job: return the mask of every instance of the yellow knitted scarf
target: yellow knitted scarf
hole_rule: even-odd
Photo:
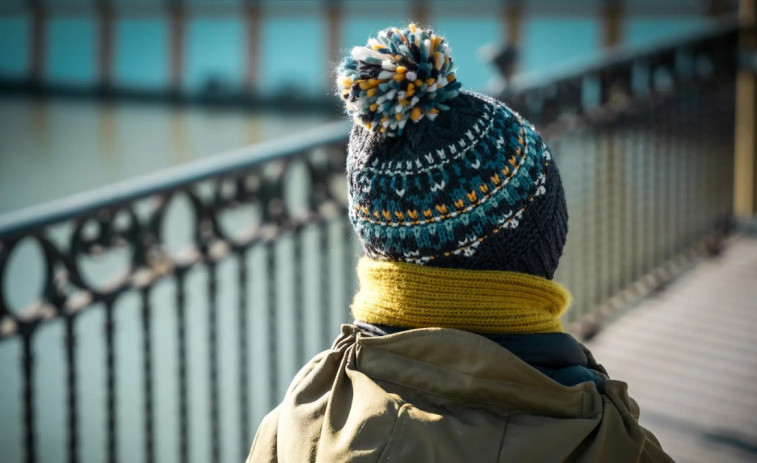
[[[473,332],[497,334],[545,333],[562,331],[560,316],[571,303],[571,295],[563,286],[546,279],[522,273],[499,271],[437,268],[415,264],[377,261],[365,257],[359,260],[358,273],[360,288],[351,307],[353,318],[363,322],[409,328],[428,327],[454,328]]]

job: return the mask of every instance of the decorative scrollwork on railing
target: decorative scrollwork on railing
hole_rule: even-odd
[[[24,447],[27,461],[36,461],[38,427],[34,411],[35,379],[33,339],[39,327],[48,320],[63,319],[65,323],[68,461],[78,460],[80,436],[80,405],[76,325],[81,313],[96,307],[105,307],[107,449],[110,460],[118,452],[115,305],[131,291],[141,294],[144,428],[148,434],[144,450],[148,462],[155,458],[155,421],[154,312],[150,295],[161,281],[172,280],[177,288],[175,295],[178,381],[180,454],[186,459],[190,449],[189,428],[187,306],[187,279],[191,269],[205,269],[210,274],[207,288],[210,311],[208,319],[211,421],[211,436],[214,459],[220,459],[219,359],[218,294],[218,264],[233,256],[239,264],[239,402],[248,407],[248,340],[243,332],[252,300],[243,289],[249,277],[246,260],[252,248],[269,245],[267,276],[269,287],[275,287],[278,279],[273,269],[278,265],[273,246],[289,233],[299,249],[300,233],[309,226],[321,226],[322,242],[328,243],[325,225],[345,215],[346,197],[343,180],[347,127],[337,124],[305,137],[294,148],[252,149],[249,158],[240,160],[238,154],[220,158],[199,175],[193,169],[181,169],[152,185],[143,185],[123,195],[118,185],[93,194],[68,212],[45,214],[0,225],[0,340],[20,338],[23,344]],[[239,424],[246,437],[251,427],[246,409]],[[269,314],[276,314],[275,298],[269,290]],[[278,393],[274,381],[271,396]]]
[[[43,288],[34,302],[25,307],[12,308],[7,298],[12,289],[0,293],[0,324],[2,337],[11,337],[23,330],[32,330],[41,321],[80,310],[96,302],[108,300],[133,287],[143,285],[204,260],[216,260],[233,249],[248,248],[258,243],[274,240],[283,233],[317,222],[337,217],[346,208],[346,195],[339,195],[333,185],[343,183],[344,149],[340,144],[306,148],[297,153],[288,153],[275,161],[196,183],[190,182],[167,191],[89,212],[77,217],[8,236],[0,236],[0,278],[7,282],[8,266],[20,242],[33,241],[41,251],[44,267],[41,278]],[[178,229],[166,220],[175,206],[183,210],[171,219],[180,223]],[[50,229],[61,226],[72,230],[56,230],[56,240],[49,236]],[[192,234],[180,239],[181,233]],[[174,244],[181,240],[180,250]]]

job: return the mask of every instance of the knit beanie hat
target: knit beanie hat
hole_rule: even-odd
[[[347,112],[354,122],[349,141],[347,167],[350,218],[367,256],[376,260],[406,262],[439,267],[520,272],[551,279],[556,269],[567,235],[567,210],[561,180],[548,148],[531,124],[500,101],[461,88],[446,39],[412,24],[406,29],[388,28],[369,40],[366,46],[355,47],[338,68],[337,85]]]

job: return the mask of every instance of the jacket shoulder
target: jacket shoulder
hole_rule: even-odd
[[[662,463],[673,462],[672,458],[664,452],[658,440],[653,434],[638,423],[640,412],[639,407],[635,400],[628,395],[627,384],[620,381],[607,380],[602,388],[603,394],[608,405],[605,409],[604,421],[608,422],[608,429],[617,421],[617,434],[625,434],[626,439],[636,442],[639,450],[635,461],[642,463]]]
[[[278,461],[277,456],[277,449],[278,439],[277,439],[280,408],[279,406],[265,416],[258,429],[252,444],[246,463],[274,463]]]

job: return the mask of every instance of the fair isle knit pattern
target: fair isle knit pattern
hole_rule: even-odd
[[[456,80],[449,48],[445,40],[431,31],[417,28],[413,23],[406,29],[391,28],[380,32],[377,38],[371,38],[366,46],[355,47],[339,67],[337,81],[346,110],[356,123],[360,124],[369,130],[393,136],[402,132],[408,120],[416,123],[424,118],[435,119],[441,111],[450,109],[444,102],[458,96],[460,85]]]
[[[384,133],[365,121],[374,121],[376,116],[355,110],[348,100],[347,113],[359,120],[351,131],[347,163],[351,221],[368,256],[375,260],[412,263],[440,267],[521,272],[552,279],[561,254],[567,232],[567,211],[561,181],[549,150],[532,125],[501,102],[473,92],[455,90],[455,96],[444,100],[443,111],[418,118],[411,126],[388,124]],[[364,69],[377,63],[360,61],[354,50],[342,68]],[[397,37],[397,29],[389,29],[378,37]],[[432,44],[437,42],[431,31],[420,31],[417,36],[429,36]],[[408,28],[406,39],[416,40]],[[445,59],[449,58],[449,48],[443,48]],[[422,106],[421,114],[427,114],[429,106]],[[412,47],[398,51],[413,53]],[[409,103],[423,104],[423,99]],[[406,114],[405,108],[396,114]]]
[[[356,174],[351,217],[359,235],[364,239],[378,238],[377,242],[387,244],[368,253],[375,258],[393,260],[397,257],[408,262],[423,263],[443,256],[458,255],[471,256],[486,238],[500,231],[518,227],[525,206],[546,192],[544,172],[550,161],[549,153],[524,120],[502,106],[490,106],[459,141],[403,163],[381,162],[377,159]],[[505,152],[506,145],[513,148]]]

